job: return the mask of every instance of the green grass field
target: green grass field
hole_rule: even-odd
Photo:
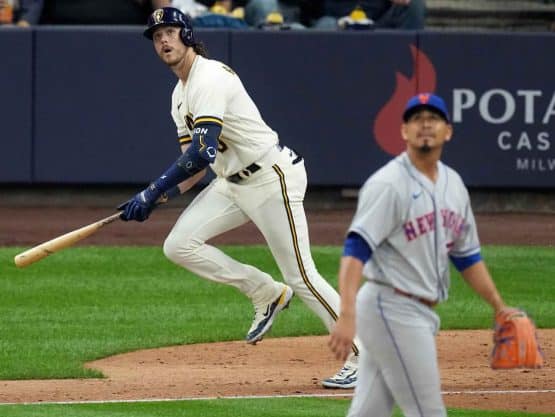
[[[166,260],[159,247],[78,247],[61,252],[25,269],[17,269],[13,264],[13,256],[24,248],[0,248],[0,292],[2,299],[0,306],[0,379],[76,378],[100,376],[82,367],[84,362],[123,352],[146,348],[179,344],[242,339],[252,318],[252,308],[249,301],[234,289],[197,278]],[[145,416],[223,415],[312,416],[340,416],[345,414],[349,401],[322,399],[276,399],[260,401],[269,412],[257,412],[256,400],[170,402],[159,403],[11,406],[0,406],[0,416],[117,416],[122,415]],[[555,250],[551,247],[485,247],[483,254],[498,286],[508,304],[520,307],[529,312],[539,327],[555,328],[555,310],[553,304],[555,289]],[[477,298],[454,272],[449,301],[438,308],[444,329],[487,328],[491,327],[491,312],[486,304]],[[288,313],[278,320],[272,330],[271,337],[325,334],[324,325],[298,300],[294,300]],[[278,270],[266,247],[233,247],[223,248],[231,256],[259,267],[280,279]],[[313,247],[313,255],[321,273],[335,286],[340,247]],[[449,414],[457,416],[478,415],[460,410]],[[479,414],[490,416],[511,416],[515,414]]]
[[[265,398],[263,399],[251,399],[233,400],[229,399],[184,401],[131,403],[115,403],[101,404],[53,405],[0,406],[0,412],[3,417],[141,417],[300,417],[332,417],[345,416],[349,405],[349,400],[310,398],[281,398],[273,399]],[[449,417],[546,417],[546,414],[511,412],[501,412],[449,409]],[[400,411],[396,410],[393,417],[402,417]]]

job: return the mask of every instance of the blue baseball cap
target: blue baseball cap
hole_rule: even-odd
[[[407,122],[412,115],[417,111],[421,109],[426,109],[438,114],[448,123],[450,123],[450,119],[446,104],[442,98],[432,93],[421,93],[409,99],[405,108],[403,115],[403,121]]]

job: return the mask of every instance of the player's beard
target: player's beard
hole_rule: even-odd
[[[183,61],[184,57],[185,56],[177,56],[177,57],[169,59],[164,59],[165,62],[168,66],[173,68],[173,67],[178,65]]]
[[[432,148],[428,143],[425,143],[418,148],[419,152],[423,154],[427,154],[431,152]]]
[[[173,51],[169,54],[162,53],[160,54],[159,55],[163,62],[171,68],[177,66],[183,61],[185,56],[185,52],[183,51],[179,51],[175,49],[173,49]]]

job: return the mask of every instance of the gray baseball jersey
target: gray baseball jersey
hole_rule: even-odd
[[[357,233],[365,239],[373,251],[372,259],[366,264],[363,272],[365,277],[383,282],[414,295],[430,300],[443,301],[447,299],[449,284],[449,256],[464,257],[480,252],[480,248],[475,221],[471,207],[467,190],[458,173],[438,161],[438,181],[434,184],[413,166],[407,154],[403,153],[372,175],[361,189],[358,208],[349,230]]]

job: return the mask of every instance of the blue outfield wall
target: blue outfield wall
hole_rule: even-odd
[[[231,65],[242,77],[249,92],[257,103],[267,123],[278,131],[282,143],[291,147],[304,156],[310,184],[325,185],[338,185],[361,184],[371,171],[388,160],[390,156],[378,148],[372,138],[372,121],[383,102],[391,93],[395,80],[394,68],[411,71],[410,54],[405,58],[390,52],[406,50],[408,45],[416,41],[414,34],[386,33],[374,34],[351,32],[341,34],[326,32],[261,32],[255,33],[232,33],[233,52]],[[400,117],[394,127],[399,130]]]
[[[212,57],[224,61],[237,71],[268,124],[279,133],[281,141],[305,156],[310,185],[359,186],[373,171],[405,148],[399,133],[401,113],[407,98],[419,91],[435,91],[447,99],[456,134],[446,147],[443,160],[458,170],[469,187],[506,187],[555,188],[555,89],[553,79],[555,69],[555,34],[400,32],[339,32],[295,31],[287,32],[199,30],[196,37],[204,41]],[[176,81],[173,73],[160,62],[149,43],[141,35],[141,27],[39,27],[30,30],[0,27],[0,75],[3,81],[0,99],[0,117],[3,150],[0,154],[0,183],[122,184],[129,183],[144,184],[160,174],[179,154],[175,128],[169,112],[171,93]]]
[[[32,78],[33,74],[32,31],[25,31],[4,29],[0,31],[0,141],[1,145],[0,158],[0,182],[28,183],[32,181],[32,159],[33,155],[32,142],[33,129],[32,120],[33,105]]]
[[[50,28],[37,28],[35,62],[36,72],[34,181],[53,183],[143,183],[162,173],[177,156],[179,151],[176,132],[170,113],[171,93],[176,78],[159,60],[153,51],[152,44],[142,37],[140,29],[132,28],[110,31],[103,28]],[[206,39],[218,59],[228,60],[228,33],[206,33]]]
[[[455,131],[454,139],[446,148],[444,161],[459,169],[467,183],[484,186],[555,187],[555,35],[530,35],[490,34],[486,36],[477,34],[444,34],[440,35],[424,34],[420,36],[420,44],[423,51],[433,58],[438,78],[438,90],[449,99]]]

